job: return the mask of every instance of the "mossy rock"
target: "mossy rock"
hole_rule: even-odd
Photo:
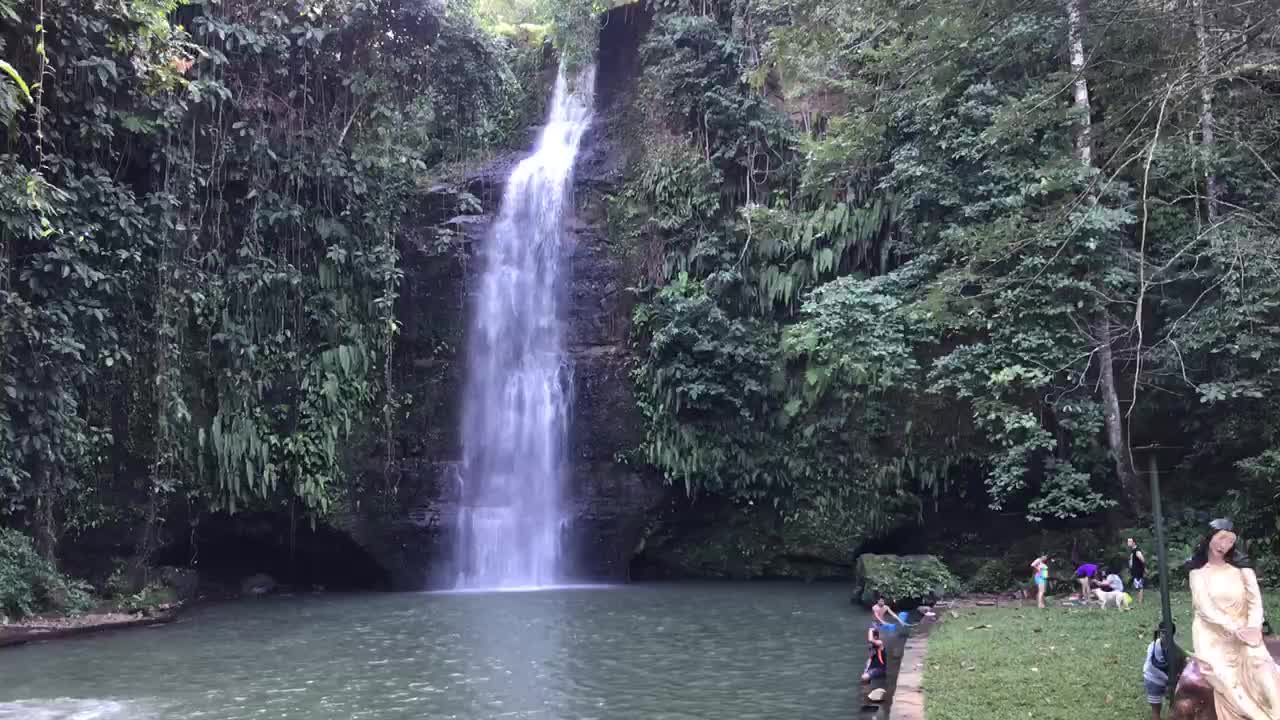
[[[924,604],[931,603],[959,592],[961,583],[938,557],[931,555],[893,555],[863,554],[858,557],[855,569],[855,585],[851,599],[853,603],[870,608],[881,595],[897,609],[909,609]]]

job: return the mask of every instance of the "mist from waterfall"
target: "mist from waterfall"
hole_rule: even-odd
[[[483,249],[484,270],[470,330],[468,361],[469,376],[464,397],[462,491],[454,544],[458,589],[518,589],[551,586],[563,581],[560,540],[568,515],[563,501],[568,427],[572,403],[573,366],[565,351],[564,335],[567,255],[565,217],[572,210],[573,168],[581,140],[591,121],[596,69],[590,66],[570,81],[562,68],[558,76],[547,121],[531,155],[517,165],[506,184],[500,212]]]

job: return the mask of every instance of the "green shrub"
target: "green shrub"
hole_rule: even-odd
[[[1085,529],[1045,531],[1017,540],[1002,555],[1013,564],[1021,563],[1024,568],[1017,568],[1024,578],[1031,578],[1030,562],[1038,556],[1045,555],[1050,557],[1051,572],[1056,575],[1060,572],[1073,572],[1076,564],[1072,562],[1073,555],[1080,563],[1102,561],[1108,551],[1108,543],[1093,530]]]
[[[982,563],[966,583],[968,587],[972,592],[997,593],[1008,591],[1018,587],[1026,581],[1030,576],[1029,572],[1021,572],[1021,568],[1016,568],[1010,561],[1001,559],[993,559]]]
[[[137,593],[122,595],[117,598],[116,604],[121,610],[131,613],[143,612],[155,607],[174,603],[179,599],[174,589],[157,580],[149,583]]]
[[[1264,547],[1250,548],[1250,559],[1260,584],[1264,587],[1271,590],[1280,588],[1280,557],[1275,552],[1271,544]]]
[[[67,578],[37,553],[31,540],[27,535],[12,529],[0,529],[0,612],[7,616],[19,618],[42,612],[82,612],[90,608],[91,598],[84,583]]]
[[[881,596],[894,606],[908,607],[956,594],[962,589],[961,583],[938,558],[928,555],[915,555],[905,556],[864,554],[858,558],[856,587],[854,600],[868,606]]]

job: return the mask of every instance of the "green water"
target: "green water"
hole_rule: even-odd
[[[174,625],[51,642],[0,651],[0,720],[235,720],[256,718],[322,720],[474,719],[617,720],[811,719],[856,717],[861,705],[857,682],[865,659],[866,614],[849,606],[845,587],[782,584],[669,584],[519,593],[473,594],[405,594],[287,597],[214,606],[194,611]]]

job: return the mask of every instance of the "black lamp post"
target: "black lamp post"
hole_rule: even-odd
[[[1163,449],[1174,449],[1153,445],[1132,449],[1136,451],[1148,451],[1149,476],[1153,522],[1157,549],[1159,588],[1160,592],[1162,613],[1161,628],[1161,642],[1165,657],[1168,661],[1170,679],[1179,677],[1185,663],[1186,654],[1175,642],[1173,636],[1173,623],[1169,591],[1169,567],[1167,556],[1157,461],[1157,451]],[[1169,683],[1169,690],[1171,693],[1176,685],[1176,681]]]

